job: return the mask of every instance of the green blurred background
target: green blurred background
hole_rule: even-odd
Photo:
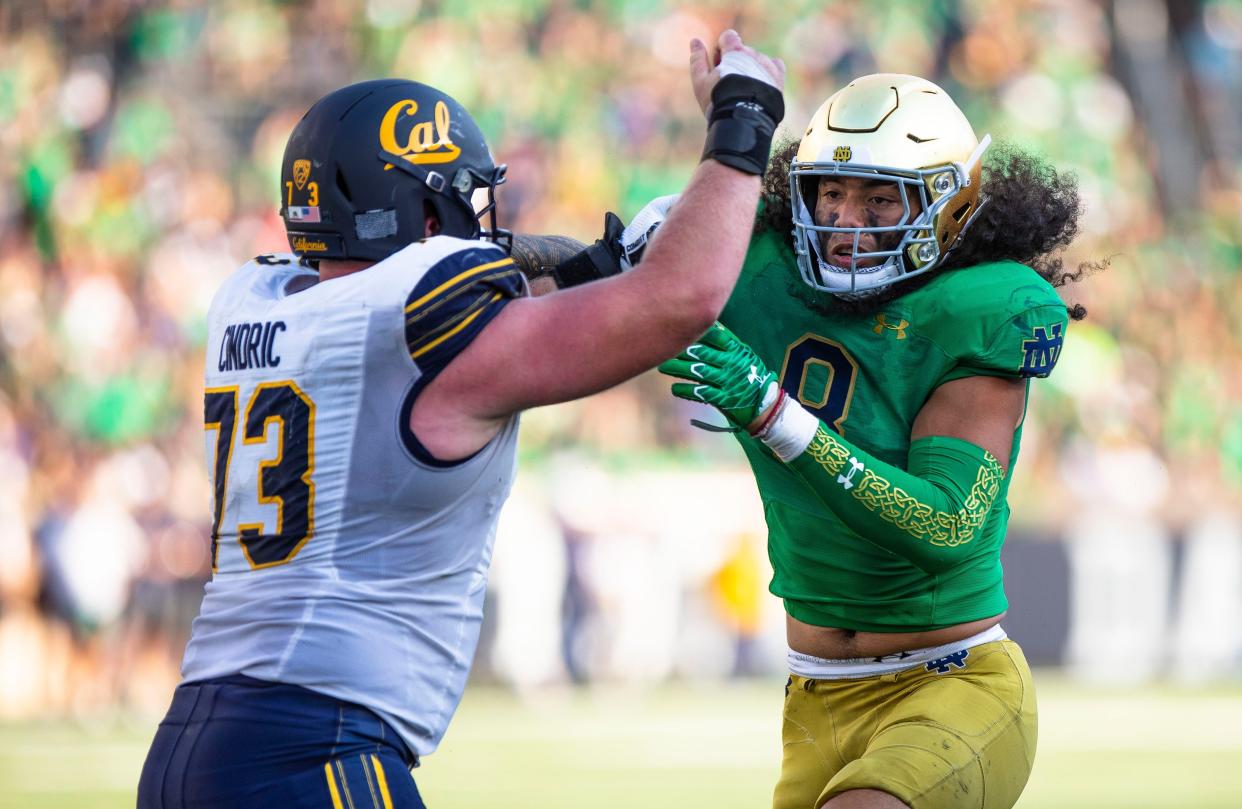
[[[879,70],[920,73],[949,90],[982,132],[1035,149],[1077,176],[1088,210],[1065,262],[1109,259],[1110,268],[1062,291],[1090,313],[1072,328],[1056,375],[1036,384],[1011,498],[1014,516],[1005,558],[1013,611],[1005,624],[1036,665],[1043,722],[1039,760],[1022,807],[1242,806],[1242,413],[1242,0],[975,0],[798,2],[266,0],[5,0],[0,5],[0,807],[129,806],[143,752],[177,679],[177,663],[207,575],[208,494],[200,419],[204,315],[215,286],[249,256],[286,249],[278,213],[278,160],[291,126],[316,97],[349,81],[396,74],[446,89],[473,111],[510,178],[499,199],[503,227],[595,239],[606,208],[628,219],[652,196],[678,191],[695,166],[704,129],[685,74],[687,41],[730,27],[789,65],[787,131],[794,133],[828,94],[854,76]],[[416,775],[434,809],[485,805],[763,806],[775,777],[784,651],[780,607],[767,593],[762,518],[742,457],[729,440],[688,428],[692,411],[653,373],[583,402],[530,412],[524,419],[521,481],[502,521],[481,652],[459,719]]]

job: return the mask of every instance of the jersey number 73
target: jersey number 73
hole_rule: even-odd
[[[241,419],[242,442],[247,445],[275,442],[275,456],[259,462],[255,495],[258,503],[276,506],[275,525],[270,527],[261,522],[238,523],[236,532],[244,555],[252,570],[284,564],[292,560],[314,534],[314,485],[313,481],[315,404],[292,380],[260,383],[250,396]],[[212,537],[212,571],[217,571],[219,542],[227,498],[229,473],[236,439],[240,391],[238,386],[207,388],[205,395],[205,428],[216,432],[214,459],[214,499]],[[277,426],[269,440],[269,426],[274,422]]]

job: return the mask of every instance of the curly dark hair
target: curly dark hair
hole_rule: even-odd
[[[761,194],[761,203],[755,224],[756,234],[770,229],[784,234],[791,234],[793,230],[790,194],[789,173],[800,144],[799,140],[781,140],[774,144],[762,181]]]
[[[1058,171],[1048,161],[1003,141],[989,149],[982,171],[981,197],[986,201],[935,273],[1006,259],[1026,264],[1056,288],[1108,267],[1108,262],[1083,262],[1074,270],[1065,270],[1059,252],[1076,238],[1083,209],[1075,175]],[[798,141],[783,141],[774,149],[763,179],[761,208],[756,220],[756,233],[769,229],[788,234],[793,230],[789,172],[799,145]],[[845,309],[872,308],[929,282],[935,272],[894,285],[893,293],[853,302]],[[1088,313],[1083,305],[1069,306],[1069,317],[1081,321]]]

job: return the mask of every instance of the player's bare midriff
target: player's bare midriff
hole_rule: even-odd
[[[787,615],[787,641],[791,649],[800,653],[830,660],[883,656],[901,652],[943,645],[970,637],[999,623],[1006,613],[1002,613],[991,617],[928,631],[901,633],[864,632],[832,627],[814,626]]]

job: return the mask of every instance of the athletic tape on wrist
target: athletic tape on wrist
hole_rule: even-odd
[[[756,437],[770,449],[783,463],[791,461],[803,453],[812,441],[820,425],[820,420],[790,397],[786,396],[780,401],[778,413]]]
[[[750,77],[776,87],[771,75],[761,64],[756,57],[743,51],[727,51],[722,57],[717,69],[720,76],[739,75]]]
[[[559,288],[564,289],[611,276],[630,268],[628,264],[622,261],[623,253],[621,238],[624,229],[620,219],[613,212],[606,212],[605,217],[605,224],[603,237],[590,246],[558,264],[551,271],[557,282]]]
[[[610,250],[602,241],[596,241],[593,245],[581,251],[552,269],[552,273],[556,279],[559,288],[564,289],[617,274],[624,269]]]
[[[776,402],[771,408],[758,428],[754,431],[754,435],[758,436],[770,427],[779,413],[787,396],[784,390],[774,385],[777,391],[776,396]],[[759,412],[763,411],[762,404]]]

